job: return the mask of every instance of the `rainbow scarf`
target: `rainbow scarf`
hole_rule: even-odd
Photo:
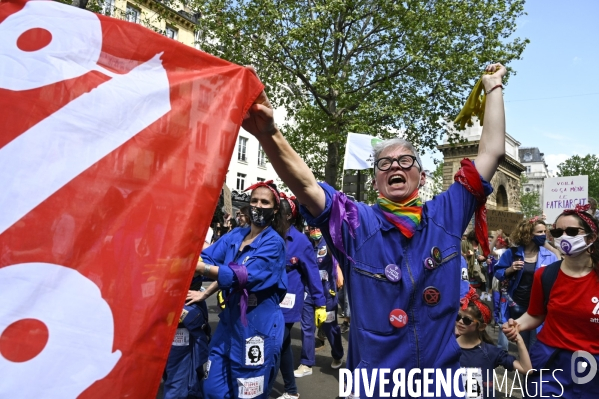
[[[418,225],[420,224],[422,212],[422,202],[419,196],[418,190],[415,190],[413,194],[407,199],[405,203],[396,203],[380,195],[377,201],[378,205],[382,211],[387,220],[393,224],[406,238],[412,238]]]

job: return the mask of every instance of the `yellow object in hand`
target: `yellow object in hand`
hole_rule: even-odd
[[[332,296],[336,296],[336,294],[334,290],[330,289],[329,292],[331,295]]]
[[[326,307],[322,306],[320,307],[315,308],[315,323],[317,328],[320,328],[322,324],[326,321],[327,316]]]

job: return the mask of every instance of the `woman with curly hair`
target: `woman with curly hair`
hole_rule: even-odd
[[[509,280],[507,291],[507,295],[509,302],[504,317],[505,321],[510,318],[516,319],[525,313],[529,305],[533,279],[535,271],[558,260],[555,254],[545,248],[546,240],[546,226],[543,220],[536,217],[529,220],[522,221],[511,234],[511,240],[517,247],[504,252],[495,267],[495,276],[500,281]],[[528,349],[537,337],[534,331],[527,331],[522,333],[522,337]]]
[[[539,332],[537,341],[530,351],[533,369],[548,369],[553,370],[551,375],[532,374],[527,377],[528,392],[534,392],[542,385],[543,395],[558,397],[584,399],[596,398],[599,391],[599,373],[593,373],[593,369],[580,375],[580,371],[587,365],[599,362],[599,280],[599,242],[598,238],[599,222],[587,212],[589,206],[577,206],[575,210],[566,210],[557,218],[554,229],[549,230],[564,257],[564,259],[535,272],[530,305],[527,312],[517,319],[504,324],[503,331],[509,339],[515,337],[520,331],[533,330],[544,322],[543,329]],[[548,285],[549,275],[553,284]]]

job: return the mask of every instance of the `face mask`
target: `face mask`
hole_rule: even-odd
[[[275,213],[273,208],[259,208],[251,205],[250,213],[251,221],[255,226],[259,227],[263,227],[271,224],[274,218]]]
[[[317,241],[321,239],[322,235],[323,234],[319,231],[314,230],[310,232],[310,237],[313,241]]]
[[[546,240],[546,236],[544,235],[534,235],[532,240],[538,247],[542,247],[545,244]]]
[[[575,257],[579,255],[589,247],[593,244],[592,243],[587,245],[584,239],[585,235],[578,235],[573,237],[565,235],[554,239],[555,244],[564,255],[571,257]]]

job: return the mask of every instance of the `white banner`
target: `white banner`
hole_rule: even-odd
[[[583,175],[581,176],[575,176],[548,178],[544,179],[543,206],[543,211],[547,218],[546,223],[554,223],[557,217],[566,209],[574,209],[577,204],[584,205],[588,203],[588,176]]]
[[[373,149],[374,145],[382,140],[365,134],[349,133],[348,135],[344,160],[344,169],[360,170],[373,168],[374,162],[374,151]]]

